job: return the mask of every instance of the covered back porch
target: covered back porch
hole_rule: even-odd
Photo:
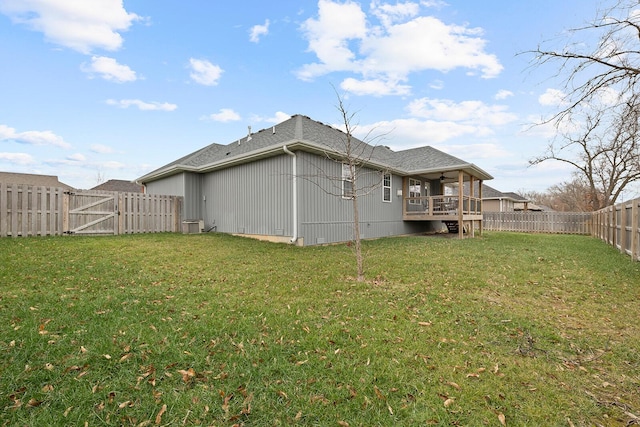
[[[459,237],[463,238],[465,234],[470,237],[474,237],[476,231],[482,234],[482,179],[474,173],[462,169],[458,170],[420,175],[420,182],[426,184],[418,190],[415,178],[407,176],[403,178],[403,221],[441,221],[445,223],[450,232],[457,232]],[[451,187],[456,191],[445,194],[445,187]]]

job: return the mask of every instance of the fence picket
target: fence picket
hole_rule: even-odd
[[[591,234],[591,213],[565,212],[531,212],[513,211],[511,212],[483,212],[483,229],[489,231],[505,231],[528,232],[583,234]]]
[[[72,191],[65,194],[64,188],[34,186],[0,183],[0,237],[18,237],[56,235],[64,235],[71,226],[68,213],[74,204],[68,201],[75,195]],[[159,232],[181,232],[182,197],[144,194],[140,193],[117,193],[116,198],[118,205],[118,217],[115,221],[116,234],[152,233]],[[86,195],[92,191],[81,191]],[[100,195],[105,192],[93,192]]]

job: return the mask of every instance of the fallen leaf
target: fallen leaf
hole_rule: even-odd
[[[105,354],[102,356],[108,360],[112,359],[110,358],[112,357],[108,354]]]
[[[374,391],[377,397],[382,400],[386,400],[384,395],[381,392],[377,386],[374,386]]]
[[[70,407],[69,407],[64,411],[63,416],[66,417],[67,417],[69,413],[73,408],[73,406],[72,406]]]
[[[418,322],[418,325],[421,326],[430,326],[433,324],[430,322]]]
[[[37,400],[33,398],[28,401],[27,405],[31,407],[37,407],[39,406],[44,402],[42,401]]]
[[[342,427],[349,427],[349,423],[348,423],[344,421],[338,421],[338,425]]]
[[[48,384],[42,387],[42,391],[46,393],[54,390],[54,387],[52,385]]]
[[[458,390],[462,389],[461,388],[457,383],[453,382],[448,382],[447,384]]]
[[[444,406],[447,407],[451,406],[455,401],[453,398],[449,398],[444,401]]]
[[[155,424],[157,425],[161,424],[162,420],[161,422],[162,415],[163,416],[167,409],[167,405],[165,403],[157,415],[155,419]]]
[[[122,409],[128,406],[130,407],[133,406],[133,402],[131,401],[127,401],[120,403],[118,406],[119,409]]]
[[[498,412],[498,419],[503,426],[506,426],[506,419],[504,414],[500,412],[499,414]]]
[[[191,378],[195,377],[195,370],[192,368],[190,368],[186,370],[178,370],[178,372],[182,375],[182,379],[184,382],[188,382]]]

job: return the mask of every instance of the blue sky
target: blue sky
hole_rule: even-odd
[[[377,142],[399,150],[427,144],[479,166],[494,176],[487,184],[502,191],[541,190],[570,178],[571,170],[557,162],[528,168],[527,160],[542,152],[554,134],[548,126],[531,129],[528,125],[555,110],[559,83],[553,79],[553,68],[529,68],[531,55],[517,55],[594,18],[598,0],[510,0],[460,1],[418,0],[405,2],[324,0],[273,1],[147,0],[0,0],[0,171],[50,174],[77,188],[92,188],[101,179],[133,179],[213,142],[226,144],[246,135],[248,126],[257,131],[299,113],[328,124],[339,124],[336,90],[356,117],[358,131],[386,136]]]

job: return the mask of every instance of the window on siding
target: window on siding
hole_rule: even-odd
[[[410,178],[409,181],[409,197],[412,198],[417,197],[421,197],[422,194],[421,191],[422,184],[420,180],[415,180],[417,179]],[[419,204],[422,202],[419,200],[409,200],[409,204]]]
[[[391,202],[391,189],[392,185],[391,174],[385,173],[383,175],[383,201],[386,202]]]
[[[351,177],[350,169],[348,164],[344,163],[342,165],[342,197],[345,198],[352,199],[354,195],[354,186]]]

